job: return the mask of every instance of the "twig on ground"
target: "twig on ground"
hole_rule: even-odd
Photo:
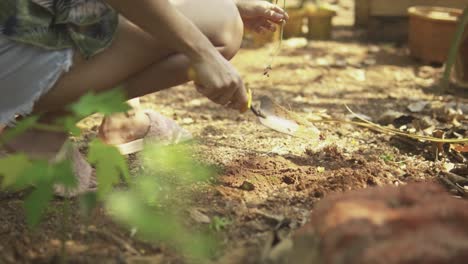
[[[346,105],[345,106],[349,112],[364,123],[366,124],[363,126],[376,130],[376,131],[384,133],[397,135],[406,137],[414,139],[427,141],[431,142],[446,143],[468,143],[468,138],[454,139],[447,139],[427,136],[415,135],[399,131],[400,130],[389,128],[383,127],[370,121],[364,119],[354,112]],[[360,122],[352,122],[357,125],[361,125]]]
[[[468,197],[468,192],[463,188],[457,184],[454,183],[444,175],[440,175],[445,173],[442,173],[438,175],[438,178],[445,184],[450,188],[456,191],[460,196],[464,197]]]
[[[110,232],[106,232],[105,230],[101,230],[94,228],[88,228],[87,230],[91,232],[95,233],[111,240],[116,243],[123,248],[132,254],[137,255],[141,255],[138,250],[136,250],[133,246],[128,243],[123,239]]]

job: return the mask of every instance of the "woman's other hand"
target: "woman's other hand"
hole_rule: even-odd
[[[236,3],[240,14],[244,23],[244,26],[249,29],[255,31],[259,33],[267,31],[275,31],[277,27],[273,24],[281,24],[289,18],[288,14],[281,8],[278,6],[269,2],[261,0],[237,0]]]

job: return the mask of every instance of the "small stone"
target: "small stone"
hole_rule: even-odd
[[[372,66],[376,64],[376,59],[372,58],[366,58],[363,62],[364,65],[368,66]]]
[[[289,150],[282,146],[276,146],[271,150],[271,154],[272,153],[279,155],[284,155],[289,153]]]
[[[195,107],[200,106],[202,105],[202,101],[199,99],[195,99],[191,100],[188,104],[188,106],[193,106]]]
[[[137,233],[138,232],[138,228],[134,227],[132,227],[130,231],[130,237],[134,237]]]
[[[194,122],[194,120],[192,118],[188,117],[184,118],[181,120],[181,123],[186,125],[191,124],[195,123]]]
[[[405,115],[403,113],[391,110],[388,110],[382,114],[378,119],[378,123],[382,124],[383,125],[387,125],[391,124],[398,118]]]
[[[409,110],[414,113],[416,113],[420,112],[427,106],[428,102],[426,101],[420,101],[412,103],[407,106],[408,110]]]
[[[346,67],[348,64],[348,62],[344,59],[336,59],[333,65],[332,66],[336,68],[346,68]]]
[[[201,121],[202,120],[206,120],[211,121],[211,117],[212,116],[203,114],[201,115],[200,116]]]
[[[443,165],[443,169],[446,171],[450,171],[454,169],[455,168],[455,164],[450,162],[445,162]]]
[[[313,194],[315,198],[322,198],[324,195],[325,194],[321,191],[318,190],[313,193]]]
[[[254,184],[252,184],[252,183],[248,181],[244,181],[240,187],[240,189],[247,191],[253,191],[255,188]]]
[[[329,66],[330,64],[329,60],[328,60],[325,58],[317,58],[315,61],[318,66]]]
[[[293,177],[289,176],[283,176],[282,179],[283,182],[289,185],[292,184],[296,183],[295,182],[295,179]]]
[[[196,222],[198,223],[207,224],[211,223],[211,219],[206,215],[201,212],[197,209],[194,208],[189,210],[190,217]]]
[[[60,247],[61,245],[61,241],[57,239],[51,239],[50,241],[50,245],[53,247]]]
[[[376,45],[371,45],[373,46],[369,46],[368,51],[370,53],[377,53],[381,51],[381,48],[380,47]]]
[[[361,69],[359,69],[349,72],[349,75],[357,81],[362,82],[366,80],[366,73],[365,71]]]
[[[422,130],[426,129],[430,127],[434,127],[435,123],[431,118],[427,116],[423,116],[422,118],[419,118],[412,121],[412,125],[420,130]]]
[[[419,68],[417,75],[420,78],[424,79],[428,79],[433,78],[436,72],[436,71],[433,67],[427,66],[423,66]]]

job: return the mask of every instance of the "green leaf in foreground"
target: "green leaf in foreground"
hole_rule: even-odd
[[[35,186],[34,190],[25,200],[25,206],[27,222],[32,227],[36,226],[39,222],[46,208],[53,196],[53,188],[55,184],[61,184],[68,188],[75,187],[76,183],[70,160],[66,160],[53,164],[45,160],[37,160],[32,162],[26,169],[25,168],[14,183],[14,186],[19,189],[29,186]]]
[[[13,155],[9,155],[5,157],[0,159],[0,177],[3,177],[1,188],[7,188],[13,186],[25,170],[31,166],[31,162],[27,156],[23,154],[15,154]]]
[[[81,211],[84,216],[90,216],[92,211],[96,208],[97,204],[97,196],[95,192],[88,192],[80,196],[80,207]]]
[[[116,184],[120,182],[120,176],[122,176],[127,182],[129,178],[129,172],[127,164],[125,158],[120,153],[116,147],[103,143],[100,139],[95,139],[89,144],[89,148],[88,159],[91,164],[95,165],[96,169],[96,174],[98,186],[98,197],[102,198],[113,189],[111,188]]]
[[[193,183],[207,179],[214,174],[212,170],[196,161],[190,147],[186,145],[173,145],[169,146],[149,145],[142,154],[144,164],[145,174],[132,179],[132,183],[127,191],[112,192],[105,200],[105,207],[112,217],[129,228],[134,228],[138,231],[137,235],[146,240],[163,242],[173,247],[188,257],[186,261],[196,263],[207,263],[207,259],[212,256],[217,249],[215,241],[209,236],[195,232],[185,225],[183,219],[173,212],[179,212],[184,211],[180,204],[164,203],[168,196],[177,199],[182,196],[181,191],[184,185],[190,188]],[[173,178],[180,184],[173,185],[172,180],[167,181],[162,178]]]
[[[25,199],[24,205],[26,213],[26,218],[27,222],[30,227],[35,227],[40,221],[50,201],[53,197],[53,186],[49,183],[45,182],[38,185],[34,191]]]
[[[109,115],[114,113],[123,112],[130,110],[130,106],[126,102],[126,97],[122,89],[114,89],[108,91],[96,94],[92,92],[90,92],[81,97],[79,101],[71,105],[70,108],[75,115],[79,117],[85,117],[98,112],[105,115]]]
[[[22,172],[17,178],[14,183],[14,187],[17,189],[21,189],[29,186],[38,185],[45,183],[52,185],[54,175],[52,167],[47,160],[36,160],[35,161],[31,161],[31,165],[25,168]]]
[[[157,173],[164,174],[172,174],[176,175],[178,179],[187,183],[202,181],[205,181],[211,178],[214,174],[212,169],[198,162],[193,158],[192,153],[188,145],[180,144],[175,145],[170,145],[166,146],[160,145],[150,145],[146,147],[143,154],[145,166],[157,174]]]
[[[62,126],[66,132],[67,132],[74,136],[80,136],[82,131],[81,130],[81,129],[77,127],[77,123],[79,122],[81,118],[73,116],[68,116],[58,119],[57,124],[58,125]]]
[[[180,219],[170,214],[160,212],[149,206],[145,205],[144,201],[139,199],[139,195],[130,191],[122,192],[113,192],[106,200],[105,204],[106,208],[115,219],[129,227],[136,228],[139,236],[147,240],[154,241],[162,241],[171,245],[180,250],[188,256],[200,260],[209,258],[215,250],[216,246],[212,238],[192,232],[182,225]]]
[[[51,166],[51,170],[50,173],[52,173],[53,181],[55,183],[61,184],[62,185],[66,188],[71,188],[69,189],[76,187],[77,183],[78,183],[73,170],[72,163],[70,160],[64,160]]]

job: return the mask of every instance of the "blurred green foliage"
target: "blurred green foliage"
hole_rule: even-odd
[[[232,221],[226,218],[222,217],[214,216],[210,225],[210,228],[215,231],[218,232],[224,229],[229,225],[233,222]]]
[[[178,188],[211,179],[214,174],[212,170],[195,161],[189,145],[160,146],[156,145],[147,146],[140,156],[144,169],[135,177],[130,176],[127,161],[114,146],[107,145],[98,139],[90,141],[88,152],[88,161],[95,167],[98,186],[96,193],[86,193],[79,196],[81,211],[89,215],[100,202],[113,219],[125,226],[137,231],[137,235],[146,240],[168,243],[197,263],[209,257],[215,250],[215,241],[203,234],[195,232],[187,227],[177,213],[181,208],[174,208],[167,198],[177,199]],[[32,227],[37,227],[54,195],[54,187],[59,184],[72,191],[77,185],[71,162],[64,157],[55,162],[38,159],[32,159],[22,153],[16,153],[0,158],[0,190],[19,190],[34,187],[24,200],[27,224]],[[75,122],[93,113],[101,113],[105,115],[129,110],[124,94],[120,88],[111,91],[98,94],[89,93],[69,107],[70,114],[60,119],[53,125],[39,123],[40,118],[36,116],[28,117],[17,123],[17,125],[1,135],[0,144],[4,144],[31,128],[52,131],[64,131],[78,136],[81,132]],[[64,215],[62,221],[66,227],[68,217]],[[72,142],[66,142],[64,148]],[[65,207],[64,212],[70,211]]]

